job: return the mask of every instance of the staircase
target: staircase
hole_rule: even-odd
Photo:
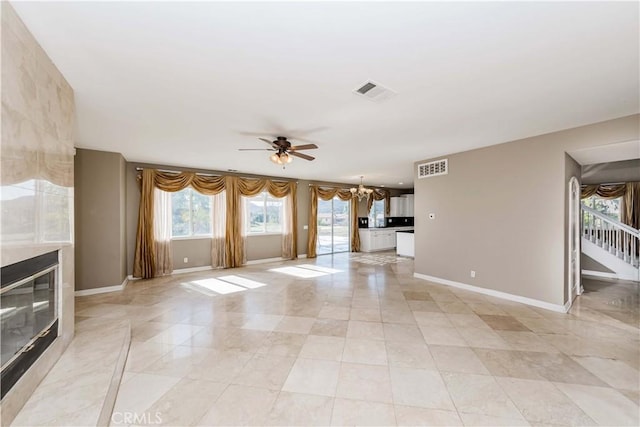
[[[582,204],[582,252],[615,273],[618,279],[640,281],[639,255],[640,243],[640,231],[618,221]]]

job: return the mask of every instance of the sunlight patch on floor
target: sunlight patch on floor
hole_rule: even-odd
[[[237,285],[250,289],[254,289],[262,287],[267,286],[267,284],[260,282],[255,281],[242,277],[234,275],[227,276],[222,276],[217,279],[219,279]]]
[[[301,278],[314,278],[324,276],[330,274],[324,272],[316,271],[304,268],[294,267],[282,267],[278,268],[270,269],[269,271],[277,272]]]
[[[297,265],[297,267],[308,269],[320,272],[331,274],[339,273],[343,271],[341,270],[325,267],[309,264],[300,264],[302,265]]]
[[[248,289],[254,289],[266,286],[268,285],[264,283],[255,281],[234,275],[229,275],[216,278],[211,278],[182,283],[181,285],[188,288],[209,296],[224,295],[244,291]]]

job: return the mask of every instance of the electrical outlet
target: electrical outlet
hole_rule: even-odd
[[[184,261],[183,259],[184,263],[188,263],[188,257],[184,257]]]
[[[473,270],[470,271],[470,276],[471,278],[475,278],[476,274],[477,273]]]
[[[308,230],[308,225],[304,225],[303,228],[304,230]]]

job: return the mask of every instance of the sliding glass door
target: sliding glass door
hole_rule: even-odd
[[[342,252],[348,252],[350,248],[350,205],[349,201],[343,201],[336,197],[327,201],[319,199],[318,204],[317,227],[318,232],[317,251],[318,255]]]

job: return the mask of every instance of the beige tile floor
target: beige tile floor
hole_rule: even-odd
[[[114,424],[227,425],[639,425],[639,378],[638,285],[585,281],[586,294],[578,298],[570,314],[561,314],[413,279],[413,261],[389,254],[363,255],[340,254],[293,262],[256,265],[239,269],[203,272],[132,282],[123,292],[76,298],[78,327],[97,318],[132,321],[132,345],[112,420]],[[304,278],[269,270],[285,266],[296,268],[287,272],[315,277]]]

